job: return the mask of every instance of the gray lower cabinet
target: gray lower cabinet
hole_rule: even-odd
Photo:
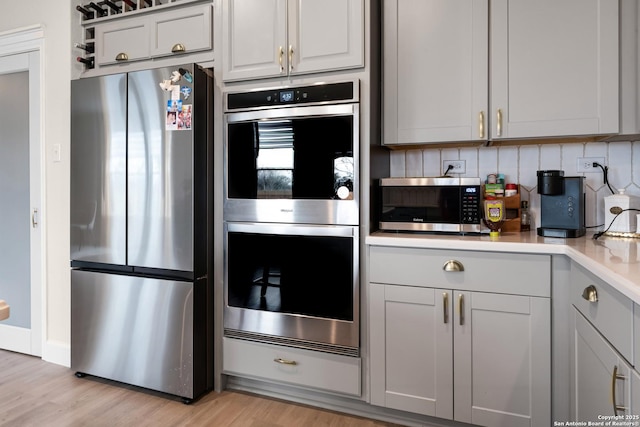
[[[547,256],[512,254],[486,254],[468,251],[439,251],[405,248],[370,247],[371,270],[369,289],[371,404],[385,407],[485,426],[548,426],[551,418],[550,371],[550,262]],[[509,273],[508,260],[515,264],[531,294],[517,295],[519,280]],[[413,265],[403,264],[398,257],[411,259]],[[509,281],[512,293],[502,293]],[[537,289],[530,282],[532,277],[539,280]],[[442,287],[428,285],[438,280]]]
[[[640,415],[640,377],[637,371],[638,362],[633,369],[634,353],[634,334],[638,334],[636,328],[638,324],[638,306],[607,283],[573,262],[571,272],[571,299],[573,307],[572,326],[571,370],[572,375],[571,400],[571,418],[576,421],[593,422],[602,421],[602,416],[621,416],[630,421],[640,421],[636,416]]]
[[[574,337],[573,368],[574,379],[572,393],[572,418],[577,421],[592,422],[601,421],[601,416],[626,415],[632,415],[630,406],[631,400],[632,368],[581,314],[578,310],[574,309],[575,322]],[[637,386],[638,375],[634,372],[635,382]]]

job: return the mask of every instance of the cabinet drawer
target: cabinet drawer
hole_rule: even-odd
[[[488,252],[443,250],[377,246],[370,246],[370,281],[379,283],[430,287],[536,296],[550,297],[551,264],[549,255],[542,255]],[[463,271],[445,271],[444,265],[450,261],[455,261],[463,267]]]
[[[223,342],[223,373],[270,381],[275,381],[288,384],[338,393],[359,396],[361,392],[361,359],[358,358],[284,347],[228,338],[224,337]],[[295,362],[295,364],[278,363],[278,360],[283,361]]]
[[[571,302],[618,351],[627,361],[632,361],[633,325],[633,302],[606,283],[575,263],[572,263],[571,272]],[[594,286],[597,296],[597,302],[591,302],[582,297],[587,287]]]
[[[98,65],[104,65],[117,63],[116,57],[121,53],[126,55],[128,59],[122,62],[128,62],[145,59],[149,57],[149,28],[146,20],[130,20],[127,25],[117,21],[110,23],[97,26],[95,30],[96,46],[96,61]]]
[[[151,57],[181,54],[185,54],[196,51],[212,49],[212,28],[211,5],[209,4],[204,6],[200,6],[177,10],[161,13],[155,16],[152,24],[151,45]],[[178,44],[184,47],[184,51],[174,51]]]

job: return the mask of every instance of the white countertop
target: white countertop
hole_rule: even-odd
[[[567,256],[614,287],[635,302],[640,304],[640,239],[603,236],[594,241],[592,233],[580,238],[558,238],[538,237],[535,231],[521,233],[515,232],[502,233],[496,240],[491,240],[488,235],[474,236],[443,235],[376,232],[366,238],[366,244],[371,245],[442,249],[545,254],[561,254]]]

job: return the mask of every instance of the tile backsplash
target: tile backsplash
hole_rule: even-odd
[[[484,178],[491,173],[501,173],[505,175],[505,181],[519,183],[521,187],[521,196],[523,200],[528,200],[537,226],[539,226],[539,208],[540,198],[537,194],[537,178],[536,174],[537,170],[554,169],[563,170],[565,176],[585,175],[586,211],[586,227],[598,226],[604,224],[604,198],[612,193],[604,182],[602,172],[598,167],[595,173],[577,173],[577,157],[604,157],[609,170],[608,175],[610,184],[614,191],[624,188],[627,194],[640,196],[640,141],[633,142],[597,142],[531,145],[492,147],[441,148],[406,150],[393,150],[390,154],[390,169],[392,177],[411,177],[438,176],[443,173],[442,164],[444,160],[465,160],[466,173],[459,176]],[[599,227],[590,230],[603,229]]]

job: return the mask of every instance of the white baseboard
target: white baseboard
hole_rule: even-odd
[[[48,362],[60,365],[67,367],[70,367],[70,345],[59,341],[55,341],[49,340],[43,345],[42,359]]]
[[[31,331],[30,329],[7,325],[0,325],[0,348],[7,350],[32,355],[31,336]]]

